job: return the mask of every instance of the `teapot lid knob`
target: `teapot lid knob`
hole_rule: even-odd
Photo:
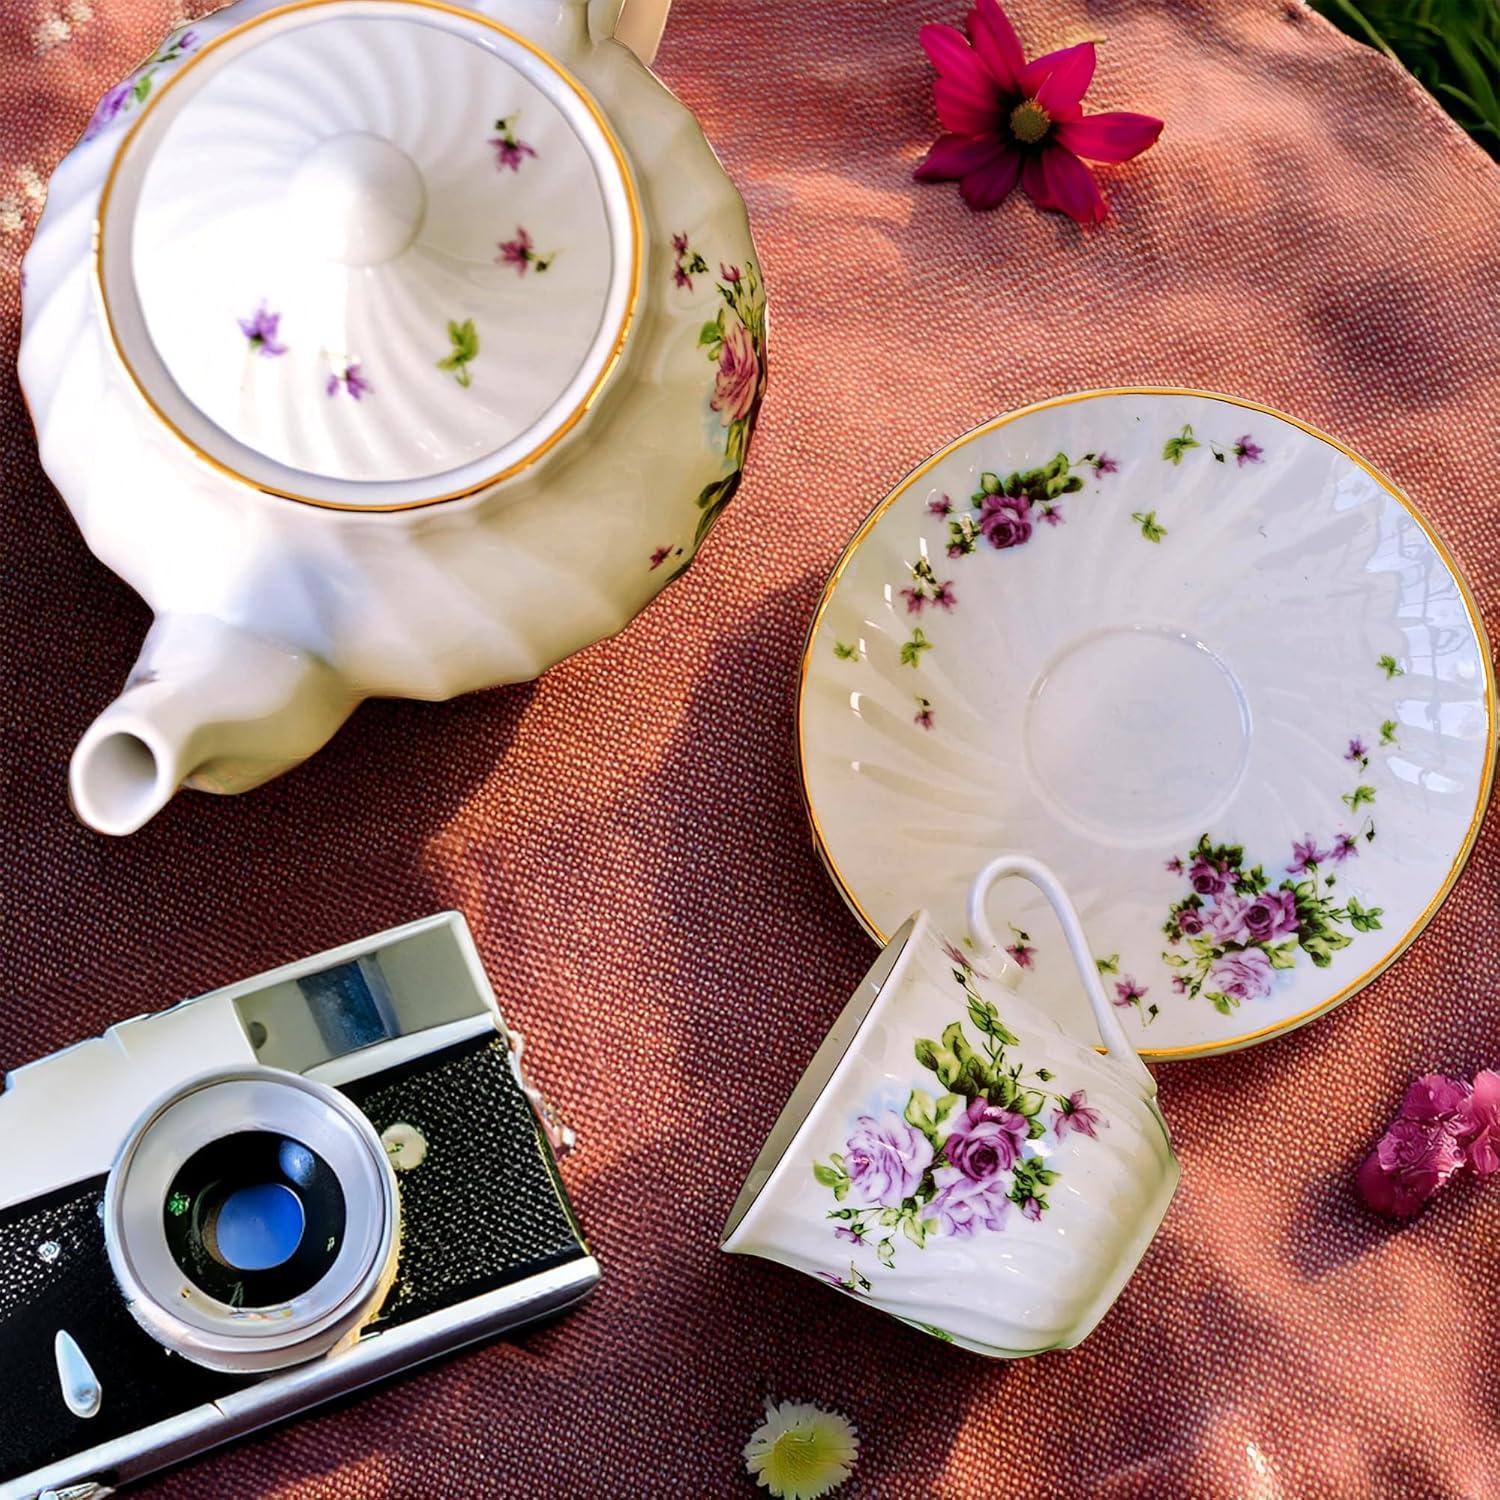
[[[397,144],[373,133],[358,131],[332,135],[317,142],[296,167],[287,189],[288,226],[321,258],[351,267],[367,267],[390,261],[409,247],[420,230],[426,210],[426,189],[422,174],[409,155]]]

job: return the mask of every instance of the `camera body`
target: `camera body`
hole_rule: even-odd
[[[447,912],[113,1026],[106,1033],[10,1072],[0,1104],[0,1304],[0,1497],[94,1494],[483,1337],[556,1312],[587,1294],[600,1277],[560,1181],[546,1130],[462,916]]]

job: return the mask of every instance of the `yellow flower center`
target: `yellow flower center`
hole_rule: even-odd
[[[1039,142],[1046,134],[1052,122],[1046,110],[1033,99],[1027,99],[1014,108],[1009,121],[1011,133],[1018,142],[1029,145]]]

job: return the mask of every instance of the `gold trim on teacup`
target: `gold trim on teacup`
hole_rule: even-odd
[[[1363,989],[1403,954],[1430,921],[1448,895],[1471,854],[1484,815],[1495,770],[1496,677],[1486,632],[1471,590],[1451,553],[1413,502],[1382,473],[1331,435],[1278,409],[1222,393],[1189,388],[1139,386],[1074,392],[1030,404],[968,430],[910,471],[868,515],[843,550],[822,590],[806,636],[799,676],[797,731],[800,788],[819,856],[847,906],[879,945],[887,942],[886,934],[862,906],[833,856],[813,802],[808,778],[806,742],[806,705],[813,646],[824,615],[841,578],[863,541],[891,506],[936,465],[977,438],[1038,412],[1104,397],[1133,396],[1192,397],[1217,401],[1276,418],[1333,448],[1364,471],[1413,518],[1457,583],[1484,667],[1486,722],[1485,756],[1473,814],[1462,845],[1438,891],[1412,925],[1374,965],[1328,999],[1280,1022],[1232,1037],[1171,1048],[1140,1047],[1137,1054],[1146,1059],[1189,1058],[1227,1052],[1302,1026]]]
[[[121,364],[150,410],[188,449],[217,472],[262,493],[326,509],[361,512],[388,512],[416,509],[474,495],[531,466],[563,439],[586,415],[619,362],[638,303],[643,253],[642,220],[638,193],[623,147],[602,111],[578,79],[541,48],[507,26],[479,12],[444,0],[364,0],[360,3],[425,8],[489,28],[535,57],[580,101],[599,128],[618,169],[629,208],[632,248],[628,293],[611,350],[576,406],[530,451],[496,473],[462,489],[416,499],[385,504],[363,504],[318,498],[258,482],[213,456],[175,425],[153,398],[128,357],[119,336],[105,286],[103,255],[106,216],[116,176],[136,134],[160,99],[198,64],[226,43],[266,23],[292,13],[346,4],[348,0],[293,0],[234,26],[185,58],[160,87],[125,132],[105,177],[93,226],[94,275],[110,338]]]

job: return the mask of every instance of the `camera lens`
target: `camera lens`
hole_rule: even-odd
[[[322,1156],[301,1142],[272,1132],[251,1130],[218,1137],[192,1154],[173,1177],[162,1208],[167,1247],[178,1266],[203,1292],[231,1307],[257,1308],[282,1303],[310,1289],[329,1270],[344,1236],[345,1199],[337,1179]]]
[[[399,1244],[399,1198],[391,1164],[368,1118],[339,1090],[296,1074],[258,1067],[244,1067],[186,1082],[151,1106],[121,1147],[105,1187],[105,1244],[112,1270],[131,1313],[143,1328],[166,1347],[212,1369],[249,1373],[280,1369],[319,1356],[353,1335],[380,1307],[394,1278]]]

